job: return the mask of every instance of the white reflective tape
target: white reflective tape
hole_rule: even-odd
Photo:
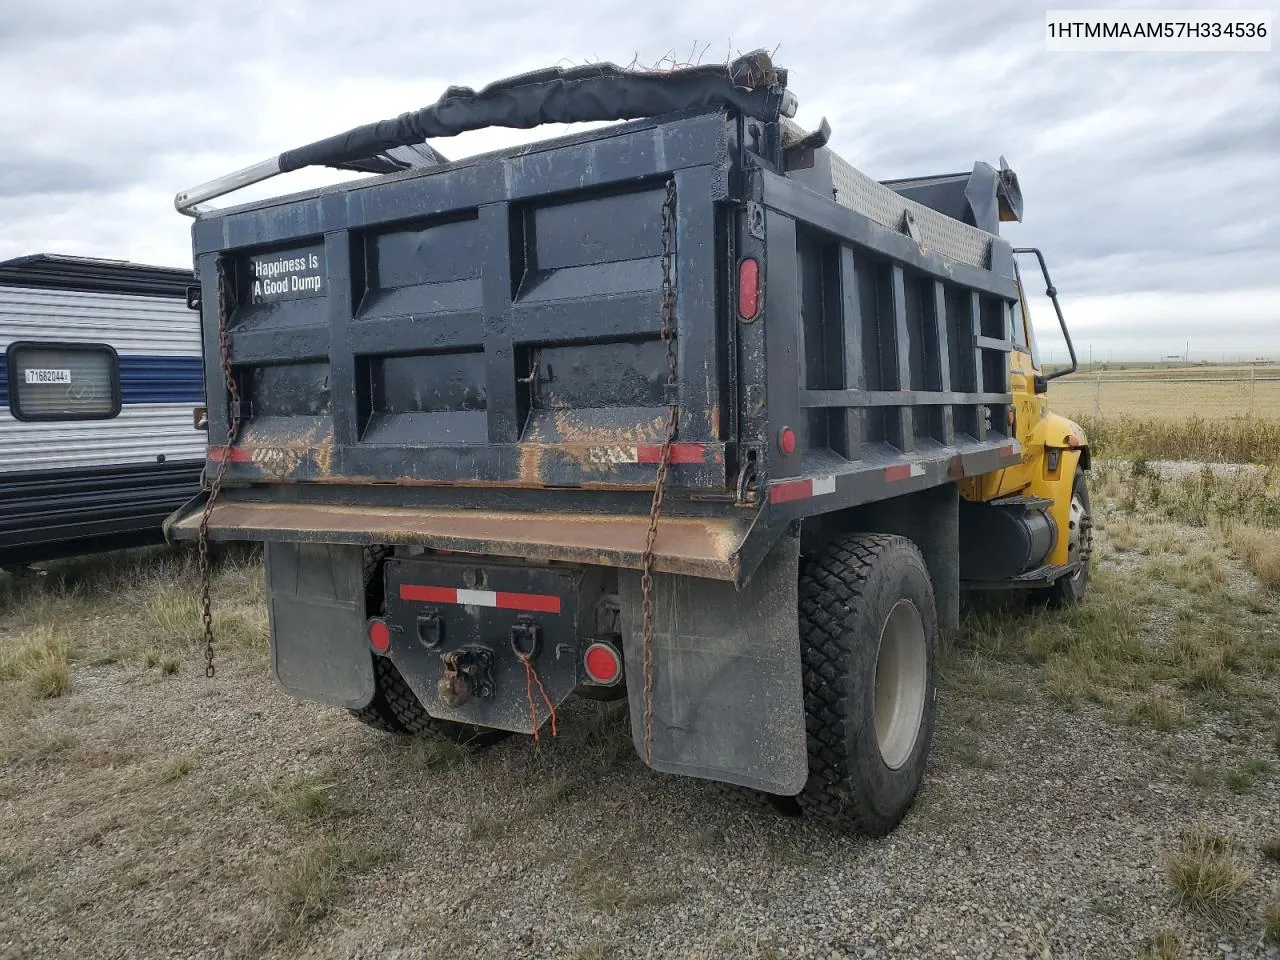
[[[497,594],[492,591],[457,589],[457,603],[464,605],[469,605],[493,607],[497,607]]]
[[[917,477],[925,475],[925,469],[921,464],[913,462],[910,468],[910,477]]]
[[[836,486],[836,479],[834,475],[829,477],[816,478],[812,480],[812,491],[811,495],[815,496],[834,493]]]
[[[589,462],[594,463],[636,463],[638,458],[637,446],[611,446],[609,447],[591,447],[588,452]]]

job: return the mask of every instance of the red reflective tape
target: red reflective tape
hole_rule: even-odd
[[[1013,456],[1015,453],[1015,446],[1011,443],[1000,448],[1001,453],[1006,456]]]
[[[496,605],[500,608],[560,614],[561,610],[561,598],[553,595],[539,595],[519,593],[497,592],[496,597],[497,601]]]
[[[902,463],[886,468],[884,472],[884,478],[888,483],[910,478],[911,474],[911,465],[908,463]]]
[[[560,614],[562,608],[560,596],[450,588],[411,584],[402,584],[399,589],[400,599],[408,601],[489,607]]]
[[[809,498],[813,495],[813,482],[809,479],[774,483],[770,483],[769,498],[771,503],[780,503]]]
[[[706,463],[706,450],[705,445],[696,443],[676,443],[671,446],[669,462],[675,464]],[[658,463],[661,458],[662,444],[639,444],[636,448],[636,463]]]
[[[439,587],[405,584],[401,584],[399,592],[401,600],[457,604],[457,589]]]
[[[214,462],[222,462],[225,456],[228,463],[251,463],[251,454],[249,450],[239,447],[214,446],[209,448],[208,459]]]

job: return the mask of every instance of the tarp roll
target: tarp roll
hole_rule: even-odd
[[[477,92],[467,87],[449,87],[435,104],[395,118],[368,124],[280,154],[279,163],[281,173],[316,165],[349,164],[396,147],[420,144],[430,138],[451,136],[488,127],[531,128],[544,124],[637,119],[682,111],[729,107],[758,120],[772,122],[780,117],[786,85],[786,71],[774,67],[767,52],[755,51],[726,64],[698,66],[662,71],[637,71],[608,64],[542,70],[498,81]]]

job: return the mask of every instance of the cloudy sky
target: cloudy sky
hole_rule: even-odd
[[[656,61],[667,54],[721,61],[732,51],[774,47],[801,103],[800,123],[830,119],[835,149],[868,174],[882,179],[956,171],[1005,154],[1019,175],[1026,200],[1025,222],[1006,231],[1013,241],[1046,250],[1079,347],[1103,359],[1190,351],[1194,357],[1280,354],[1280,53],[1140,54],[1046,53],[1043,7],[1017,0],[969,4],[930,0],[873,5],[821,0],[796,5],[695,2],[524,3],[513,0],[407,3],[402,0],[0,0],[0,245],[0,258],[39,252],[75,253],[172,265],[189,264],[188,223],[171,206],[176,191],[348,127],[423,106],[452,84],[474,85],[552,63]],[[485,131],[437,144],[450,157],[561,132]],[[1047,353],[1065,358],[1046,309],[1032,305]],[[305,171],[271,185],[274,192],[334,180],[333,173]]]

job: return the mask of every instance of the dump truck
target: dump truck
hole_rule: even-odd
[[[177,209],[193,217],[194,308],[202,311],[207,391],[205,492],[168,520],[171,538],[264,542],[272,669],[287,693],[333,705],[390,734],[445,736],[480,747],[507,733],[552,737],[567,697],[626,698],[635,751],[652,770],[732,784],[778,797],[847,831],[884,835],[906,814],[920,786],[934,728],[938,633],[957,627],[962,590],[1012,589],[1057,607],[1082,601],[1090,574],[1089,445],[1080,426],[1048,410],[1048,381],[1075,368],[1042,369],[1019,268],[1038,271],[1071,344],[1042,255],[1003,240],[999,224],[1022,219],[1022,188],[1004,160],[959,174],[876,182],[831,150],[829,123],[799,127],[787,72],[758,50],[726,64],[648,71],[601,65],[535,72],[474,89],[452,87],[433,105],[310,144],[177,195]],[[592,121],[604,125],[510,149],[450,161],[430,143],[468,130]],[[208,204],[232,190],[314,164],[369,174],[326,187],[228,208]]]

